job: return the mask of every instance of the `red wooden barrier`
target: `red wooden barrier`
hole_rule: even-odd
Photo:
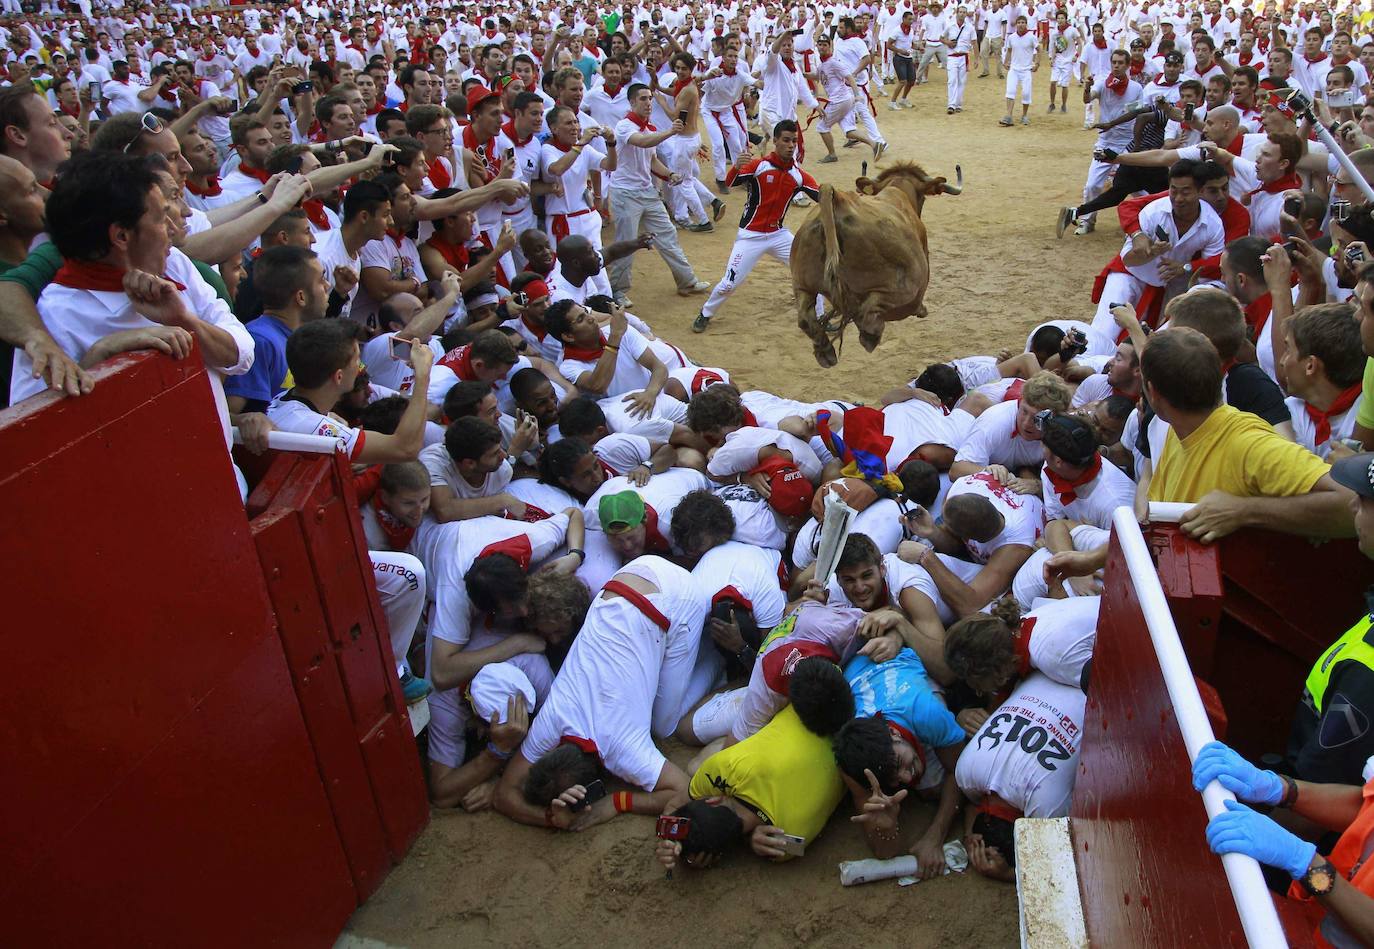
[[[0,479],[9,508],[2,590],[12,613],[4,631],[7,683],[0,695],[0,768],[7,792],[0,818],[0,931],[7,946],[330,946],[361,897],[374,890],[389,863],[398,860],[427,819],[423,782],[391,661],[351,494],[343,486],[348,468],[333,458],[278,458],[260,485],[265,511],[250,526],[236,488],[200,358],[179,361],[141,353],[120,358],[99,372],[95,393],[75,401],[42,396],[0,414]]]
[[[1114,535],[1110,554],[1070,824],[1090,941],[1100,946],[1244,946],[1245,942],[1221,862],[1205,845],[1205,808],[1191,785],[1190,764],[1134,587]],[[1305,675],[1316,655],[1354,621],[1363,605],[1360,592],[1374,577],[1374,570],[1349,540],[1312,547],[1303,541],[1259,531],[1242,532],[1211,549],[1190,541],[1174,525],[1155,525],[1147,535],[1162,586],[1216,731],[1245,753],[1282,752]],[[1279,899],[1280,915],[1291,945],[1310,945],[1311,921],[1299,908]]]

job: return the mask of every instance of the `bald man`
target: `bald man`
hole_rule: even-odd
[[[34,172],[15,158],[0,154],[0,272],[4,272],[25,261],[32,240],[45,230],[44,209],[47,192],[40,186]]]

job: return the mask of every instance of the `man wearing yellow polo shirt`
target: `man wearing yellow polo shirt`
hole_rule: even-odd
[[[828,738],[853,716],[855,702],[840,669],[816,656],[798,663],[790,678],[790,703],[757,733],[708,757],[697,769],[690,783],[691,802],[675,811],[673,816],[689,818],[691,828],[684,840],[657,840],[656,857],[670,872],[680,861],[699,869],[715,865],[723,854],[745,840],[756,855],[777,860],[796,853],[786,846],[785,836],[800,837],[808,845],[821,831],[846,790]]]
[[[1161,447],[1141,479],[1138,500],[1195,503],[1179,522],[1188,534],[1207,544],[1247,526],[1312,537],[1352,536],[1354,532],[1349,491],[1332,481],[1327,464],[1304,448],[1284,438],[1262,419],[1222,403],[1222,367],[1216,350],[1203,334],[1188,328],[1171,328],[1152,335],[1140,358],[1145,395],[1157,413],[1156,425],[1168,425]]]

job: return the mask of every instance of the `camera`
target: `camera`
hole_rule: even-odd
[[[681,841],[686,839],[690,833],[691,819],[687,817],[661,816],[657,820],[655,833],[657,838],[666,840]]]
[[[1326,97],[1327,105],[1332,108],[1350,108],[1363,104],[1364,98],[1354,89],[1344,89],[1328,93]]]

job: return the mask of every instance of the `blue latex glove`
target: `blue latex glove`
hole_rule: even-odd
[[[1236,801],[1226,802],[1227,811],[1212,818],[1207,826],[1206,835],[1209,846],[1216,854],[1237,853],[1249,856],[1263,864],[1283,869],[1296,880],[1305,874],[1316,851],[1315,844],[1305,841],[1281,827],[1271,819]]]
[[[1204,746],[1199,752],[1193,764],[1193,781],[1195,789],[1200,792],[1214,779],[1241,800],[1251,803],[1275,806],[1283,799],[1286,785],[1274,772],[1257,768],[1223,743],[1214,741]]]

